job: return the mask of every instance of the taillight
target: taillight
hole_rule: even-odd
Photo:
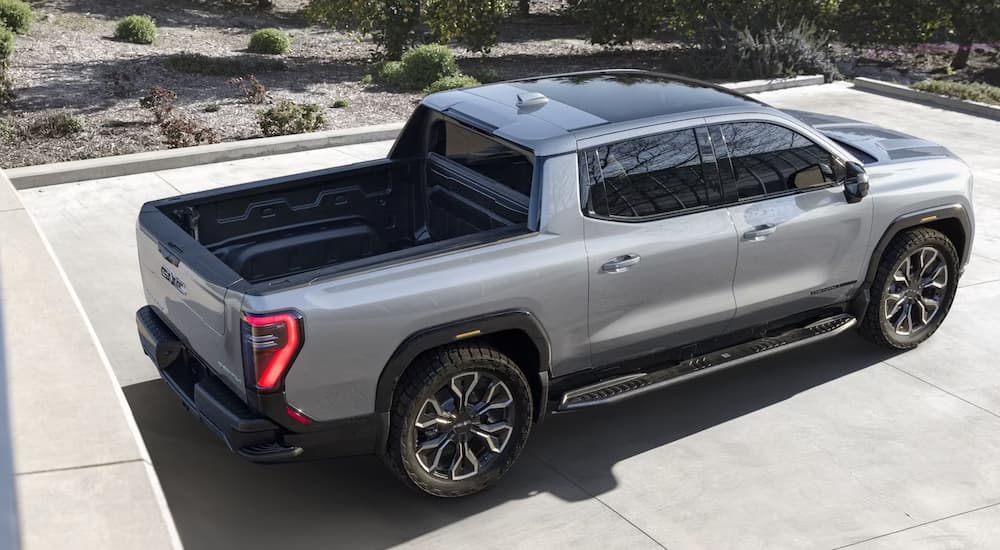
[[[254,379],[257,390],[270,391],[278,389],[303,344],[302,316],[293,311],[261,315],[244,313],[242,321],[243,357],[245,372]]]

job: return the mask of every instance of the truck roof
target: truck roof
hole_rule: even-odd
[[[622,69],[568,73],[503,82],[434,94],[424,99],[425,105],[530,149],[538,155],[553,155],[575,150],[577,140],[642,125],[739,112],[765,112],[776,114],[780,112],[754,99],[719,86],[687,78],[639,70]]]

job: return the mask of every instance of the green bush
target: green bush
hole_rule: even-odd
[[[248,51],[255,53],[274,55],[281,55],[287,53],[291,47],[291,42],[289,36],[281,30],[273,28],[266,28],[255,31],[251,34]]]
[[[33,20],[33,14],[30,6],[25,2],[18,0],[0,0],[0,24],[19,34],[24,34],[29,30]]]
[[[15,34],[10,30],[4,27],[0,27],[0,63],[6,63],[13,53],[15,44]]]
[[[397,61],[407,46],[414,43],[419,36],[418,28],[420,24],[421,0],[309,0],[305,12],[311,20],[338,28],[371,35],[373,40],[388,59]]]
[[[387,61],[376,66],[374,72],[370,75],[372,81],[390,88],[405,88],[403,73],[403,63],[399,61]]]
[[[404,53],[401,60],[402,64],[401,86],[410,90],[422,90],[442,78],[459,74],[459,70],[453,52],[446,46],[434,44],[415,47]]]
[[[499,73],[493,68],[486,66],[481,66],[467,73],[482,83],[488,83],[497,82],[503,80]]]
[[[268,137],[303,133],[316,131],[322,128],[326,121],[319,105],[315,104],[302,104],[287,100],[282,100],[275,106],[257,113],[258,122],[263,134]]]
[[[423,12],[423,20],[437,39],[443,43],[455,41],[474,51],[487,53],[497,43],[499,27],[509,13],[510,7],[508,0],[426,0]]]
[[[332,105],[333,108],[338,109],[346,108],[349,106],[349,102],[347,100],[343,99],[338,99],[333,102]]]
[[[830,35],[817,29],[816,25],[803,18],[796,26],[787,26],[779,21],[774,27],[755,34],[748,29],[739,32],[736,52],[738,59],[730,60],[737,65],[731,72],[736,76],[747,76],[759,78],[790,77],[805,73],[822,74],[832,77],[838,72],[827,51]]]
[[[983,83],[965,83],[941,80],[927,80],[911,85],[914,89],[961,99],[996,105],[1000,105],[1000,87],[990,85]]]
[[[62,138],[82,132],[85,127],[84,121],[81,117],[64,112],[59,112],[42,116],[28,123],[24,131],[27,137],[34,138]]]
[[[662,23],[668,12],[673,7],[671,2],[657,0],[576,0],[569,0],[568,10],[571,15],[589,28],[590,40],[596,44],[612,45],[631,44],[635,39],[651,33]]]
[[[115,29],[114,38],[121,41],[139,44],[152,44],[157,36],[157,28],[152,18],[144,15],[132,15],[124,18],[119,21]]]
[[[447,76],[439,79],[423,90],[424,93],[429,94],[447,90],[476,86],[481,84],[478,80],[470,75],[455,75]]]

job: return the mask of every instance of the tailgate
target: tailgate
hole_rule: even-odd
[[[156,208],[146,204],[140,213],[137,228],[137,246],[140,269],[146,300],[194,353],[240,395],[244,395],[242,353],[239,347],[239,305],[242,298],[228,289],[242,279]]]

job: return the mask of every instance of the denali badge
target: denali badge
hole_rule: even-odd
[[[186,296],[186,284],[178,278],[165,267],[161,267],[161,276],[166,280],[182,294]]]

